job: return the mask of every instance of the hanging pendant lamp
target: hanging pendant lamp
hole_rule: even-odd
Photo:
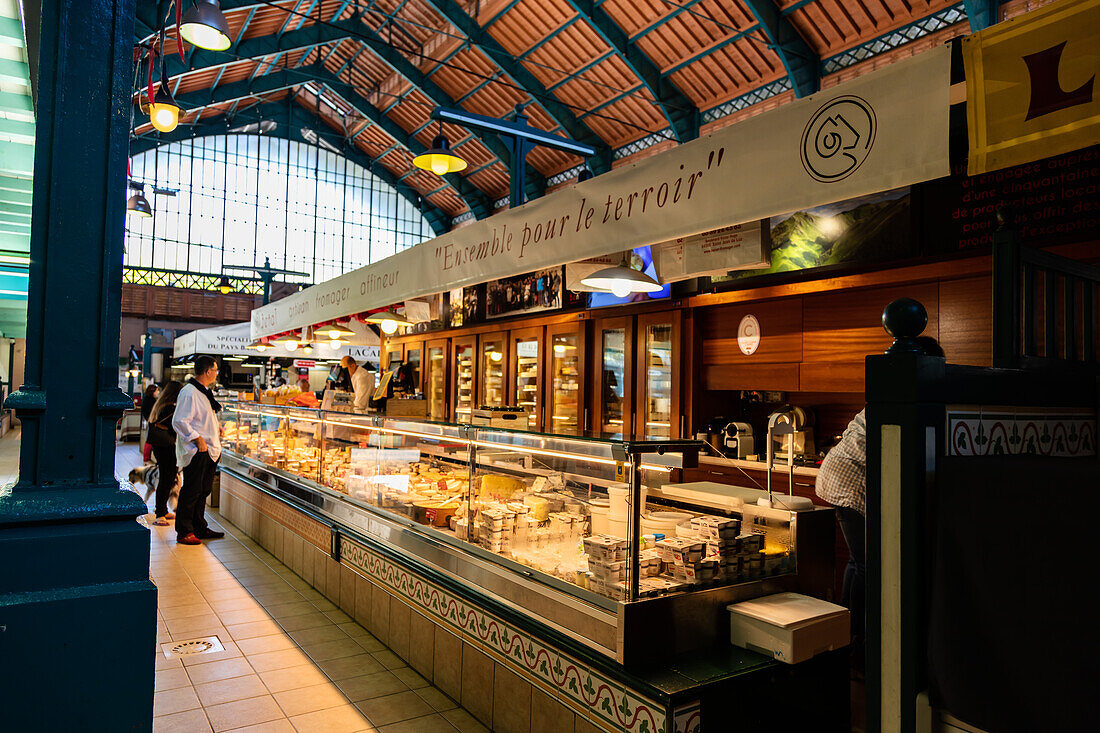
[[[382,332],[388,335],[392,334],[397,331],[398,326],[409,326],[413,324],[392,310],[387,310],[370,314],[366,317],[365,322],[379,325]]]
[[[196,0],[195,5],[184,14],[179,31],[184,40],[193,45],[207,50],[220,51],[228,49],[231,44],[228,25],[225,17],[221,10],[219,0]]]
[[[617,297],[622,298],[634,293],[658,292],[662,286],[649,276],[644,273],[629,267],[628,262],[625,257],[619,265],[603,268],[583,278],[580,284],[602,291],[611,293]]]
[[[443,134],[441,119],[439,127],[439,134],[434,139],[431,149],[414,158],[413,164],[419,168],[441,176],[447,173],[462,171],[467,167],[466,161],[454,154],[450,149],[447,139]]]
[[[234,290],[234,289],[227,275],[223,274],[220,279],[217,285],[218,290],[223,294],[228,294]]]
[[[348,328],[335,323],[319,327],[317,331],[331,341],[345,339],[355,335],[355,332]]]
[[[182,108],[176,101],[168,88],[166,79],[162,76],[160,86],[152,102],[147,109],[153,127],[163,133],[172,132],[178,125],[180,116],[182,112]]]
[[[142,188],[134,189],[134,193],[127,199],[126,206],[127,215],[137,218],[148,218],[152,216],[152,209],[150,203],[143,194]],[[131,188],[134,188],[132,183]]]

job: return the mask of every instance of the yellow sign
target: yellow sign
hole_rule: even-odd
[[[967,107],[970,151],[968,173],[974,175],[1072,151],[1100,143],[1100,11],[1100,0],[1063,0],[991,27],[962,40],[967,83]]]
[[[615,467],[615,480],[619,482],[627,482],[630,480],[628,474],[627,464],[623,462],[616,462]]]

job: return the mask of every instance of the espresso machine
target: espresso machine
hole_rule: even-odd
[[[752,427],[746,422],[730,422],[722,429],[721,440],[724,454],[729,458],[746,459],[755,452],[755,441]]]

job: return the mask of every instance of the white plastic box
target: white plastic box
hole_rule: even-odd
[[[847,646],[850,641],[850,615],[848,610],[841,606],[800,594],[787,592],[763,597],[728,606],[731,624],[731,644],[770,656],[780,661],[793,664],[807,660],[820,653]]]

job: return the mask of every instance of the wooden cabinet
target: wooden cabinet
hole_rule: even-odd
[[[544,423],[543,418],[544,399],[543,393],[544,330],[541,326],[510,331],[508,361],[510,366],[508,382],[510,392],[507,404],[521,407],[527,415],[526,430],[541,431]]]
[[[426,341],[424,345],[423,390],[428,403],[428,418],[434,420],[445,421],[449,418],[450,412],[448,403],[450,368],[451,361],[449,355],[450,339],[445,338]]]
[[[417,394],[424,392],[423,374],[424,360],[424,342],[420,340],[403,342],[403,361],[411,370],[411,375],[414,388]]]
[[[468,423],[472,422],[472,411],[476,403],[476,388],[477,336],[471,336],[452,338],[451,351],[451,363],[453,367],[451,386],[451,419],[455,422]]]
[[[506,346],[508,333],[504,331],[481,334],[478,338],[478,356],[477,361],[478,387],[475,399],[475,407],[483,405],[493,407],[504,406],[508,403],[509,391],[507,385],[508,363]]]
[[[404,352],[404,343],[387,341],[383,346],[382,357],[382,361],[380,368],[382,372],[391,371],[399,366],[403,362]]]
[[[546,385],[546,408],[544,412],[544,429],[549,433],[576,435],[581,434],[586,429],[587,407],[585,378],[587,369],[586,354],[585,322],[552,325],[547,327],[545,343]]]
[[[634,436],[639,439],[651,440],[678,439],[681,432],[680,344],[681,314],[679,310],[638,316],[636,328],[636,392]]]
[[[597,319],[594,329],[594,354],[593,409],[591,428],[593,432],[612,438],[631,437],[634,423],[633,405],[634,365],[634,334],[632,317]]]

